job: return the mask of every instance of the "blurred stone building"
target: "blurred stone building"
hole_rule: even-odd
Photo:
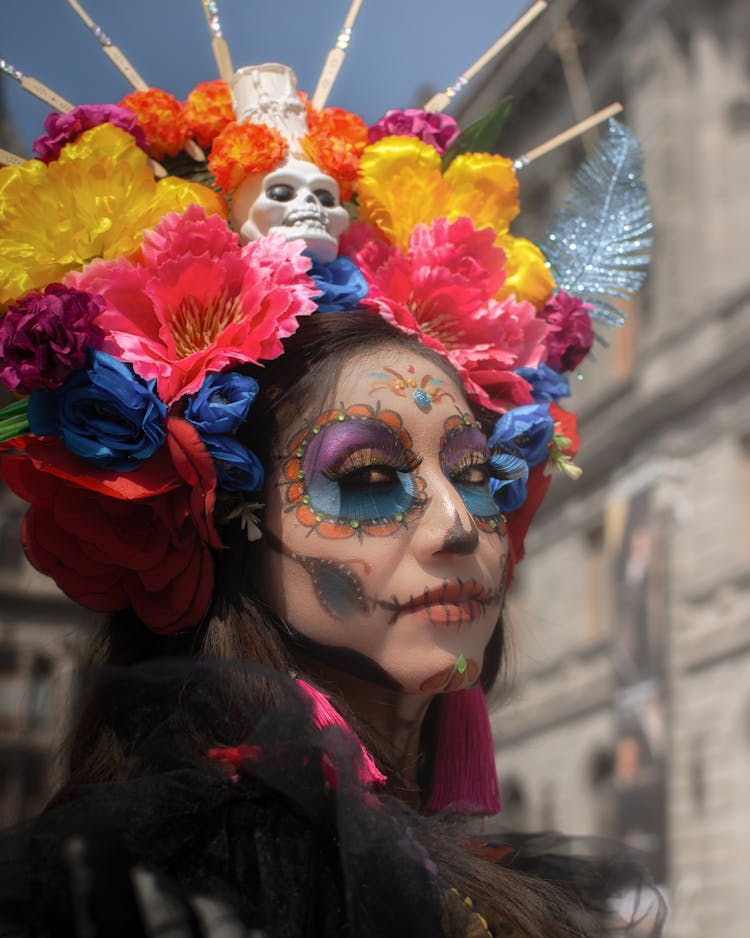
[[[640,848],[667,892],[671,908],[667,935],[745,937],[750,919],[750,483],[750,44],[750,18],[745,0],[557,0],[501,61],[466,91],[459,119],[463,126],[508,93],[515,97],[514,115],[503,137],[503,152],[516,156],[616,99],[625,103],[625,119],[643,141],[656,230],[652,275],[623,327],[574,384],[573,408],[582,416],[581,480],[557,479],[527,539],[527,559],[518,571],[512,607],[519,674],[510,698],[494,711],[498,766],[507,820],[530,828],[551,827],[574,833],[615,835]],[[520,172],[524,233],[541,237],[591,139],[561,148]]]

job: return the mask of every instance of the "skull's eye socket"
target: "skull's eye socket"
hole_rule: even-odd
[[[328,190],[320,188],[315,190],[314,194],[322,206],[327,207],[334,207],[336,204],[336,200],[333,194]]]
[[[295,190],[292,186],[284,184],[277,184],[269,187],[266,191],[266,196],[273,201],[286,202],[293,200],[295,196]]]

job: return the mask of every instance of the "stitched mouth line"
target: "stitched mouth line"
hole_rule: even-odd
[[[374,605],[392,613],[388,624],[392,624],[402,615],[424,610],[431,621],[443,623],[445,616],[433,618],[429,610],[433,607],[459,607],[459,620],[465,617],[466,621],[476,618],[488,608],[499,603],[504,595],[504,588],[489,590],[482,584],[475,580],[464,581],[458,578],[454,581],[445,580],[438,589],[425,587],[423,593],[412,594],[406,602],[400,601],[395,595],[388,600],[374,599]],[[461,606],[467,610],[467,615],[462,615]]]

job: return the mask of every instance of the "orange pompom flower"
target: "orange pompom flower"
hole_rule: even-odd
[[[284,138],[277,130],[262,124],[242,123],[232,122],[225,127],[214,141],[208,161],[209,168],[215,179],[216,183],[225,194],[233,192],[246,176],[258,173],[267,173],[279,165],[286,158],[288,146]]]
[[[205,149],[209,149],[217,135],[230,123],[235,119],[230,90],[227,82],[219,79],[198,84],[188,97],[184,107],[184,111],[189,133]]]
[[[339,183],[342,202],[352,198],[361,155],[368,143],[367,127],[359,116],[339,108],[326,108],[320,111],[312,111],[308,113],[309,134],[300,141],[307,158]]]
[[[149,146],[149,155],[158,160],[166,156],[176,156],[184,147],[188,138],[188,127],[182,105],[175,97],[159,89],[151,88],[144,91],[136,90],[127,95],[120,101],[120,105],[129,109],[136,114],[139,125],[146,135]]]

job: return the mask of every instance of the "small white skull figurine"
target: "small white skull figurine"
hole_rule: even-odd
[[[239,232],[241,242],[246,243],[273,232],[281,232],[288,240],[301,239],[305,241],[307,248],[317,261],[327,264],[336,258],[338,251],[338,239],[349,224],[348,212],[340,203],[338,183],[312,163],[290,157],[284,164],[266,175],[256,174],[245,179],[236,190],[232,202],[231,216],[233,228]]]

